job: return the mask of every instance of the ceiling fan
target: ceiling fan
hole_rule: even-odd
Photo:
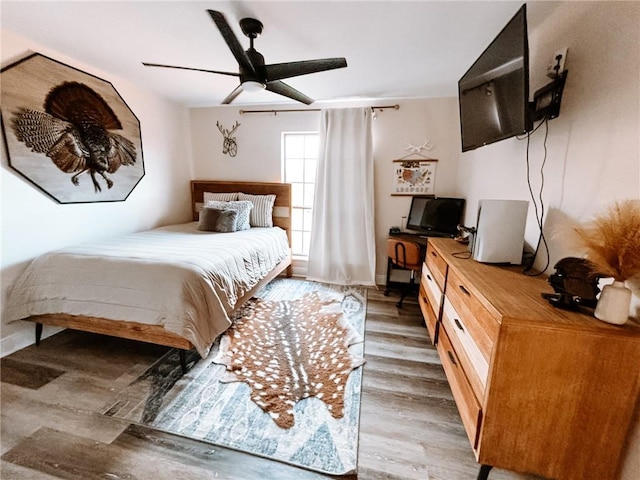
[[[230,104],[243,90],[250,91],[258,91],[264,89],[306,104],[311,104],[314,100],[281,81],[287,78],[334,69],[346,67],[347,63],[345,58],[330,58],[265,65],[264,58],[254,47],[254,40],[262,33],[263,25],[260,21],[252,18],[244,18],[239,21],[242,32],[250,39],[250,47],[245,52],[222,13],[214,10],[207,10],[220,32],[239,65],[239,73],[167,65],[143,62],[145,66],[172,68],[219,74],[239,77],[240,83],[222,102],[222,104]]]

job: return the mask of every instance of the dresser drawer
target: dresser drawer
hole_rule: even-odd
[[[419,295],[418,299],[422,314],[431,340],[434,345],[437,341],[437,327],[438,329],[437,320],[437,310],[434,310],[435,306],[431,302],[425,290],[425,286],[421,282]]]
[[[445,291],[445,284],[448,266],[446,262],[442,257],[438,251],[433,248],[430,244],[428,244],[425,258],[425,262],[430,272],[431,272],[441,291]]]
[[[447,332],[448,337],[451,343],[454,348],[471,386],[477,398],[483,400],[488,374],[489,365],[474,340],[469,333],[467,325],[457,313],[449,300],[445,298],[442,313],[442,325]]]
[[[462,420],[463,425],[473,448],[477,448],[478,433],[481,425],[482,415],[481,407],[466,377],[459,359],[448,337],[446,330],[440,329],[437,349],[458,409]]]
[[[443,291],[436,281],[435,277],[425,262],[423,265],[421,277],[421,283],[425,288],[425,292],[434,308],[433,309],[437,317],[439,314],[440,308],[442,304]]]
[[[448,273],[446,295],[455,310],[465,323],[469,334],[477,346],[487,362],[489,362],[494,341],[497,337],[499,329],[499,325],[497,321],[481,303],[456,273],[452,268]]]

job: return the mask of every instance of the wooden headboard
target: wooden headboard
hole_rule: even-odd
[[[276,196],[273,213],[273,219],[274,225],[280,227],[286,231],[289,241],[291,245],[291,184],[283,183],[255,182],[225,181],[211,181],[193,180],[191,184],[192,208],[192,217],[195,222],[199,217],[199,212],[204,203],[204,192],[224,193],[231,192],[240,192],[248,194],[258,195],[275,194]]]

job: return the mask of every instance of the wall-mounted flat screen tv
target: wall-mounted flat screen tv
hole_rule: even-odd
[[[461,222],[462,215],[464,210],[465,200],[461,198],[429,197],[414,196],[412,199],[406,228],[411,231],[423,233],[427,236],[438,236],[455,237],[457,233],[457,227]]]
[[[529,57],[527,28],[526,5],[523,5],[480,56],[460,79],[458,85],[462,150],[464,152],[514,136],[531,131],[531,121],[529,111]]]

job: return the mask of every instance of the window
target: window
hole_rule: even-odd
[[[312,220],[312,211],[315,186],[315,180],[319,143],[319,137],[317,132],[284,132],[282,136],[282,161],[284,182],[292,184],[292,255],[308,257]]]

